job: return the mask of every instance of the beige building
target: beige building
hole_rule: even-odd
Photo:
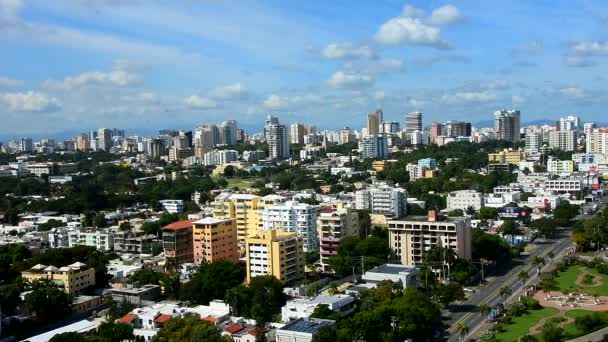
[[[268,275],[273,275],[284,284],[298,279],[302,277],[305,265],[302,240],[294,233],[285,232],[278,230],[269,230],[271,231],[261,232],[246,239],[246,266],[247,282],[250,282],[253,277]]]
[[[323,270],[327,271],[329,266],[328,259],[337,255],[337,248],[341,240],[347,236],[359,236],[358,223],[358,213],[348,208],[342,209],[338,209],[328,208],[320,211],[317,221],[317,232],[320,243],[320,260]]]
[[[261,223],[261,218],[258,214],[258,207],[260,200],[259,196],[248,194],[242,194],[222,193],[215,198],[211,205],[213,209],[213,217],[220,219],[235,219],[237,231],[237,238],[240,245],[244,246],[245,240],[248,236],[256,233]]]
[[[207,217],[200,220],[193,222],[193,230],[192,228],[193,239],[194,262],[198,265],[205,262],[209,263],[220,260],[229,260],[236,263],[239,261],[239,256],[236,225],[234,219],[220,219]]]
[[[59,268],[52,266],[47,266],[40,264],[36,265],[30,269],[22,272],[22,278],[31,283],[36,281],[49,280],[54,284],[62,288],[64,292],[70,295],[78,295],[82,290],[95,285],[95,269],[89,267],[83,263],[77,262],[70,265]]]
[[[488,159],[489,163],[507,163],[517,165],[522,161],[525,161],[527,157],[527,153],[523,150],[519,149],[518,150],[508,149],[503,150],[496,153],[488,153]]]
[[[471,228],[470,219],[466,217],[443,217],[438,215],[436,211],[429,211],[428,216],[408,216],[401,219],[388,220],[389,240],[389,244],[392,252],[397,259],[404,265],[413,265],[422,262],[423,254],[433,246],[440,244],[453,250],[459,258],[471,259]]]

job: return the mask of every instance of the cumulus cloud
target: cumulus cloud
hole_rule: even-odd
[[[0,27],[4,24],[12,22],[16,20],[17,14],[23,6],[23,0],[2,0],[0,3]]]
[[[415,99],[409,99],[407,102],[408,104],[416,109],[421,109],[426,106],[427,102],[423,100]]]
[[[23,85],[23,81],[9,78],[4,77],[0,77],[0,87],[15,87]]]
[[[335,88],[358,88],[367,87],[373,84],[373,78],[369,75],[364,74],[353,71],[348,71],[338,70],[333,74],[327,82],[331,86]]]
[[[131,71],[132,65],[125,61],[121,60],[115,62],[111,70],[107,72],[93,71],[85,72],[73,77],[67,77],[62,80],[48,80],[44,82],[45,86],[51,89],[68,91],[84,87],[95,86],[114,86],[123,87],[140,81],[141,77],[137,74]]]
[[[436,25],[448,25],[460,23],[464,22],[465,18],[458,8],[450,4],[434,9],[431,14],[429,18],[429,23]]]
[[[42,92],[28,91],[29,92],[0,93],[0,102],[5,106],[8,111],[15,112],[48,112],[60,109],[61,105],[60,101],[56,98],[50,96]]]
[[[233,84],[217,87],[213,89],[209,92],[209,97],[217,99],[234,99],[247,97],[249,94],[248,90],[242,83],[238,82]]]
[[[566,65],[572,67],[580,67],[578,68],[591,67],[597,65],[595,61],[585,57],[577,56],[567,56],[566,59]]]
[[[586,95],[583,89],[580,88],[575,86],[567,86],[569,87],[565,87],[558,89],[558,93],[567,98],[572,99],[577,99],[582,98]]]
[[[344,60],[363,59],[373,59],[377,57],[376,53],[372,49],[372,48],[366,45],[355,45],[349,42],[339,42],[337,43],[333,43],[328,45],[321,51],[323,56],[328,59],[340,59]]]
[[[601,42],[598,41],[594,42],[580,42],[573,44],[570,48],[570,52],[572,55],[585,56],[608,56],[608,42]]]
[[[274,110],[296,109],[322,104],[323,100],[322,96],[315,94],[309,94],[289,96],[282,96],[275,94],[271,94],[264,100],[262,104],[265,109]]]
[[[421,9],[415,7],[411,5],[407,4],[408,5],[405,5],[403,10],[402,12],[402,16],[405,17],[420,18],[424,16],[425,16],[425,11]]]
[[[196,95],[193,95],[189,96],[184,99],[184,103],[188,106],[192,108],[199,109],[210,109],[215,108],[217,107],[217,103],[213,100],[207,97]]]
[[[492,93],[485,91],[477,92],[471,91],[469,92],[457,92],[453,94],[447,94],[442,96],[441,102],[449,104],[464,103],[468,103],[472,102],[479,103],[488,102],[496,100],[496,95]]]
[[[433,47],[439,49],[446,49],[450,47],[448,43],[442,39],[439,28],[427,25],[419,18],[405,17],[401,17],[393,18],[381,25],[375,36],[375,40],[382,44],[389,45],[420,45]]]
[[[268,108],[269,109],[276,109],[280,108],[284,106],[284,100],[279,96],[275,94],[271,94],[265,99],[263,103],[264,107]]]

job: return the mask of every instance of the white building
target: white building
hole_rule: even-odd
[[[496,193],[488,194],[484,196],[484,207],[490,207],[497,208],[502,207],[510,203],[514,202],[516,203],[520,201],[521,196],[521,192],[515,191],[514,192],[510,192]]]
[[[281,318],[284,324],[300,318],[306,319],[310,317],[310,316],[319,305],[327,305],[329,309],[335,312],[345,314],[352,312],[354,300],[354,298],[348,295],[339,295],[330,296],[320,295],[313,298],[299,298],[288,300],[285,305],[281,309]]]
[[[277,122],[276,124],[270,124],[268,127],[267,136],[267,140],[269,148],[269,157],[272,159],[287,159],[290,155],[288,135],[288,131],[285,125],[282,125]]]
[[[276,342],[312,342],[314,336],[318,333],[321,328],[335,326],[335,321],[314,318],[309,320],[299,319],[292,322],[276,330]]]
[[[277,229],[282,231],[295,233],[303,239],[303,246],[304,252],[313,251],[319,249],[319,242],[317,234],[317,207],[304,203],[300,203],[293,201],[286,202],[270,206],[263,212],[262,217],[263,222],[262,226],[263,230],[272,230]]]
[[[169,213],[180,213],[184,211],[183,200],[161,200],[159,202],[164,210]]]
[[[391,281],[395,283],[401,283],[402,288],[405,289],[409,286],[415,286],[419,283],[416,278],[420,270],[414,266],[395,264],[384,264],[365,272],[362,277],[366,284],[376,284],[383,281]]]
[[[576,116],[568,116],[564,118],[560,118],[559,122],[559,130],[562,131],[575,131],[579,134],[581,127],[581,122],[580,117]]]
[[[608,157],[608,129],[592,129],[586,136],[586,152],[589,153],[601,154]]]
[[[535,153],[539,151],[543,144],[543,137],[541,133],[527,133],[525,136],[525,151],[531,153]]]
[[[574,162],[571,160],[562,160],[552,159],[547,162],[547,171],[552,174],[568,174],[573,172],[574,170]]]
[[[310,147],[306,147],[301,150],[300,151],[300,159],[303,160],[309,160],[313,159],[318,158],[322,155],[321,154],[322,147],[318,146],[312,146]]]
[[[68,231],[68,241],[69,247],[73,247],[81,245],[87,246],[94,247],[98,250],[104,252],[113,250],[114,239],[113,232],[109,229],[88,229],[84,229],[76,230],[72,230]]]
[[[48,233],[48,240],[51,248],[62,248],[70,246],[69,242],[69,238],[68,229],[65,227],[58,227],[56,228],[52,228]]]
[[[409,177],[410,181],[414,181],[425,177],[425,173],[427,169],[425,166],[418,165],[409,163],[411,164],[406,164],[406,170],[409,174]]]
[[[548,191],[563,192],[575,192],[583,190],[583,181],[578,179],[560,179],[556,180],[546,180],[544,183],[544,190]]]
[[[565,151],[576,151],[577,147],[577,131],[573,130],[561,131],[549,131],[549,147],[559,149]]]
[[[362,137],[359,141],[359,150],[361,154],[362,158],[388,158],[388,143],[386,135],[378,134],[380,135],[367,135]]]
[[[484,207],[484,195],[480,192],[473,190],[462,190],[458,191],[450,192],[447,196],[447,210],[451,211],[452,210],[460,209],[465,211],[470,207],[477,211]]]
[[[239,157],[238,152],[234,150],[213,150],[215,151],[210,151],[204,154],[203,159],[203,164],[206,166],[219,165],[223,165],[232,162],[237,161]]]
[[[386,185],[371,187],[367,189],[357,191],[355,194],[355,205],[356,209],[366,209],[375,214],[381,214],[387,217],[396,218],[407,215],[407,193],[405,189],[391,187]]]

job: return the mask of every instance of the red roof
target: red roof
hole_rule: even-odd
[[[190,228],[193,226],[193,222],[197,221],[195,220],[184,220],[180,221],[176,221],[161,228],[164,230],[178,230]]]
[[[218,324],[216,323],[220,320],[218,318],[211,316],[207,316],[200,319],[208,321],[214,324]]]
[[[139,317],[135,314],[129,313],[122,317],[117,320],[118,323],[121,323],[128,324],[134,320],[138,318]]]
[[[161,314],[155,318],[154,321],[156,323],[164,323],[172,319],[172,317],[171,315]]]
[[[322,213],[331,213],[336,212],[336,209],[330,208],[324,208],[326,209],[322,209],[321,212]]]
[[[233,334],[240,331],[244,329],[244,328],[242,325],[238,324],[233,324],[223,328],[223,330],[231,334]]]

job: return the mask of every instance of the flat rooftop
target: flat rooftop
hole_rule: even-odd
[[[286,325],[278,330],[289,331],[311,334],[316,333],[320,328],[325,327],[330,327],[335,325],[335,321],[330,320],[316,319],[306,320],[302,319],[298,319]]]
[[[389,220],[387,221],[402,221],[423,222],[430,222],[428,218],[428,216],[415,216],[409,215],[411,216],[406,216]],[[442,216],[441,218],[432,222],[460,222],[465,220],[469,217],[452,217]]]
[[[385,264],[376,267],[366,272],[375,273],[392,274],[397,275],[401,272],[410,272],[416,270],[415,266],[408,265],[390,264]]]

